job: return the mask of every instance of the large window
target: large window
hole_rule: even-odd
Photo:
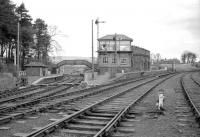
[[[103,57],[103,63],[108,63],[108,57]]]
[[[121,60],[121,64],[124,65],[128,64],[127,63],[127,58],[122,58]]]
[[[115,41],[117,42],[113,41],[100,41],[99,44],[99,50],[106,51],[115,51],[116,48],[118,52],[119,50],[122,51],[130,51],[131,50],[130,47],[131,43],[130,45],[130,41]]]
[[[116,63],[116,58],[114,58],[116,57],[112,58],[112,63]]]

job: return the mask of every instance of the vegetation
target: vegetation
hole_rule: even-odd
[[[181,59],[183,63],[195,63],[197,56],[196,54],[189,51],[185,51],[181,56]]]
[[[159,63],[161,61],[161,57],[160,53],[155,53],[157,54],[151,53],[150,55],[150,59],[151,63],[156,64],[154,63]]]
[[[48,55],[52,48],[52,46],[51,42],[53,41],[52,38],[55,34],[52,37],[51,32],[48,31],[48,26],[45,22],[45,21],[39,18],[34,21],[33,21],[31,16],[29,15],[28,11],[23,3],[19,6],[18,7],[9,0],[0,0],[0,62],[1,62],[0,66],[0,70],[2,70],[2,64],[14,64],[14,56],[16,52],[17,42],[17,35],[18,29],[17,24],[20,23],[20,36],[19,34],[20,40],[20,59],[21,69],[23,70],[25,64],[30,62],[32,60],[37,61],[35,60],[40,61],[46,64],[47,64],[49,56],[50,55]]]

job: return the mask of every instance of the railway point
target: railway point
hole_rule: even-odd
[[[197,0],[191,1],[165,1],[159,2],[154,0],[150,1],[108,1],[83,1],[79,0],[75,1],[55,0],[38,2],[33,0],[26,1],[20,0],[0,0],[0,137],[200,137],[200,60],[198,50],[200,33],[197,32],[199,25],[199,4]]]

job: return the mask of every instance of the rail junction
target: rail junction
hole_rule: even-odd
[[[155,136],[200,136],[199,125],[200,114],[199,110],[200,106],[199,94],[200,84],[200,72],[185,72],[183,73],[166,73],[155,75],[144,76],[136,79],[127,79],[113,82],[88,88],[82,88],[77,84],[61,84],[64,83],[80,83],[82,79],[81,77],[67,77],[57,83],[52,83],[48,85],[43,84],[8,92],[1,92],[0,97],[0,134],[6,137],[72,137],[107,137],[146,136],[144,137]],[[163,111],[157,109],[156,104],[159,89],[164,89],[165,101]]]

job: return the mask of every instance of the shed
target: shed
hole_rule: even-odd
[[[25,65],[26,72],[28,76],[46,76],[48,71],[48,67],[42,63],[40,62],[32,62],[30,63]]]

